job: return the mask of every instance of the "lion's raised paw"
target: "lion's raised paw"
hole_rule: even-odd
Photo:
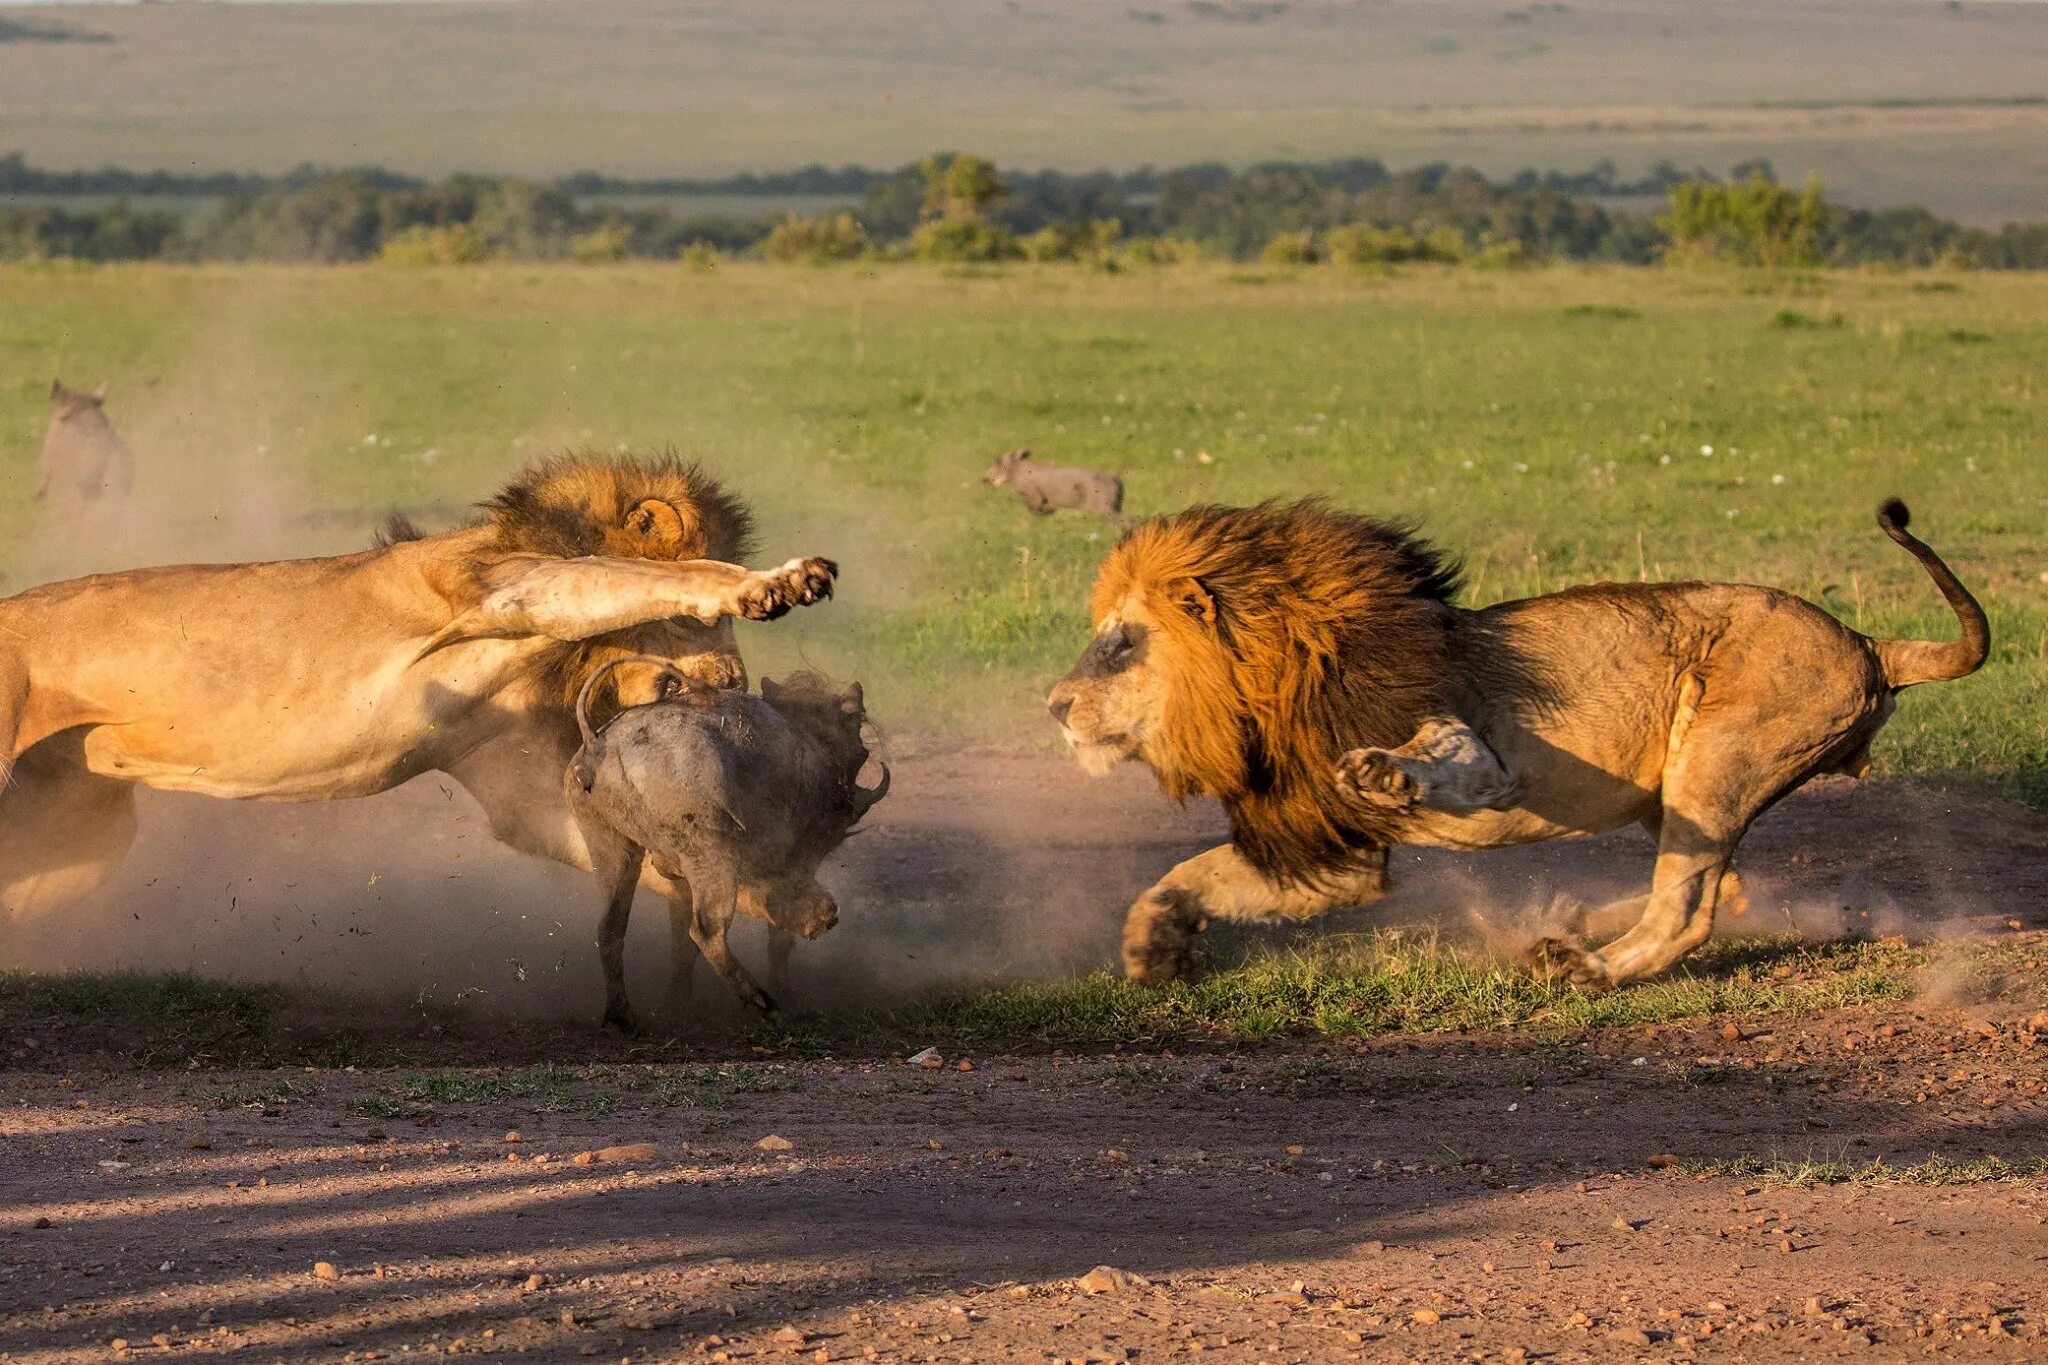
[[[838,567],[832,560],[814,557],[790,561],[779,568],[758,572],[741,591],[738,602],[739,614],[749,620],[770,620],[778,618],[793,607],[809,605],[831,597]]]
[[[1418,802],[1421,793],[1413,778],[1386,749],[1362,748],[1348,752],[1339,759],[1336,768],[1336,783],[1341,793],[1352,801],[1391,810],[1411,810]]]

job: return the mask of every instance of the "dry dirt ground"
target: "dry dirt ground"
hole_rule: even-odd
[[[1961,1182],[1851,1182],[1794,1189],[1728,1161],[2021,1162],[2048,1154],[2047,1023],[2018,1006],[1962,1009],[1928,1001],[1803,1018],[1705,1019],[1539,1047],[1527,1034],[1272,1043],[1074,1055],[1027,1047],[911,1065],[915,1040],[821,1057],[770,1052],[724,1037],[606,1040],[582,1024],[489,1028],[415,1069],[149,1070],[121,1058],[120,1041],[49,1017],[0,1021],[0,1361],[181,1357],[342,1361],[456,1354],[572,1360],[1604,1360],[2018,1358],[2048,1350],[2048,1181]],[[1077,787],[1044,762],[959,758],[904,765],[887,819],[839,872],[863,952],[815,959],[820,992],[845,992],[854,967],[898,967],[917,937],[871,902],[911,887],[926,901],[978,895],[989,921],[1114,850],[1070,951],[1084,958],[1112,936],[1119,896],[1213,830],[1214,813],[1143,804],[1141,787]],[[1801,795],[1770,816],[1746,848],[1758,915],[1888,931],[1997,933],[2047,957],[2048,838],[2031,812],[1877,787]],[[1648,849],[1633,837],[1482,860],[1403,854],[1407,886],[1388,913],[1419,919],[1533,895],[1554,879],[1581,891],[1643,875]],[[1020,853],[1000,833],[1023,826],[1085,831]],[[1005,917],[997,948],[1031,937]]]

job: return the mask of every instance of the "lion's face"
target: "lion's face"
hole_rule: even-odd
[[[1170,625],[1166,625],[1134,594],[1097,619],[1095,637],[1074,666],[1052,689],[1046,702],[1082,767],[1092,775],[1103,776],[1121,760],[1148,758],[1148,746],[1164,733],[1176,642]]]

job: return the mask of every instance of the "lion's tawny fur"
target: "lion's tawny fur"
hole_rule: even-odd
[[[1344,801],[1327,780],[1328,763],[1354,747],[1401,744],[1441,703],[1451,667],[1451,600],[1460,585],[1457,565],[1401,526],[1341,510],[1312,498],[1239,509],[1202,504],[1134,527],[1108,555],[1093,591],[1092,616],[1098,622],[1134,594],[1147,603],[1156,647],[1172,650],[1162,732],[1151,737],[1146,756],[1170,796],[1206,794],[1223,801],[1231,818],[1235,843],[1253,865],[1278,878],[1298,877],[1350,862],[1358,845],[1387,841],[1373,816]],[[1176,600],[1190,582],[1212,606],[1214,632]]]

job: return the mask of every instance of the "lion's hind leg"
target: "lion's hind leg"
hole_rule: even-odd
[[[1722,902],[1738,913],[1746,907],[1742,884],[1731,863],[1737,846],[1753,820],[1812,771],[1834,740],[1824,725],[1802,726],[1795,707],[1764,714],[1752,705],[1729,704],[1715,710],[1702,707],[1705,690],[1695,677],[1683,690],[1662,776],[1659,813],[1646,823],[1658,837],[1658,853],[1650,892],[1637,923],[1601,948],[1555,964],[1579,984],[1616,986],[1659,974],[1707,940]],[[1782,747],[1757,745],[1756,740],[1776,733],[1784,737]]]
[[[1423,808],[1454,812],[1512,807],[1520,789],[1511,773],[1478,733],[1456,718],[1442,717],[1426,720],[1409,740],[1397,748],[1363,748],[1350,751],[1337,760],[1336,781],[1341,792],[1353,802],[1399,811]]]
[[[1387,850],[1382,847],[1357,849],[1353,862],[1312,882],[1279,884],[1258,870],[1232,845],[1224,844],[1179,864],[1134,903],[1125,922],[1122,954],[1127,977],[1154,985],[1179,979],[1189,972],[1193,938],[1213,919],[1307,918],[1335,909],[1369,903],[1385,894]]]

